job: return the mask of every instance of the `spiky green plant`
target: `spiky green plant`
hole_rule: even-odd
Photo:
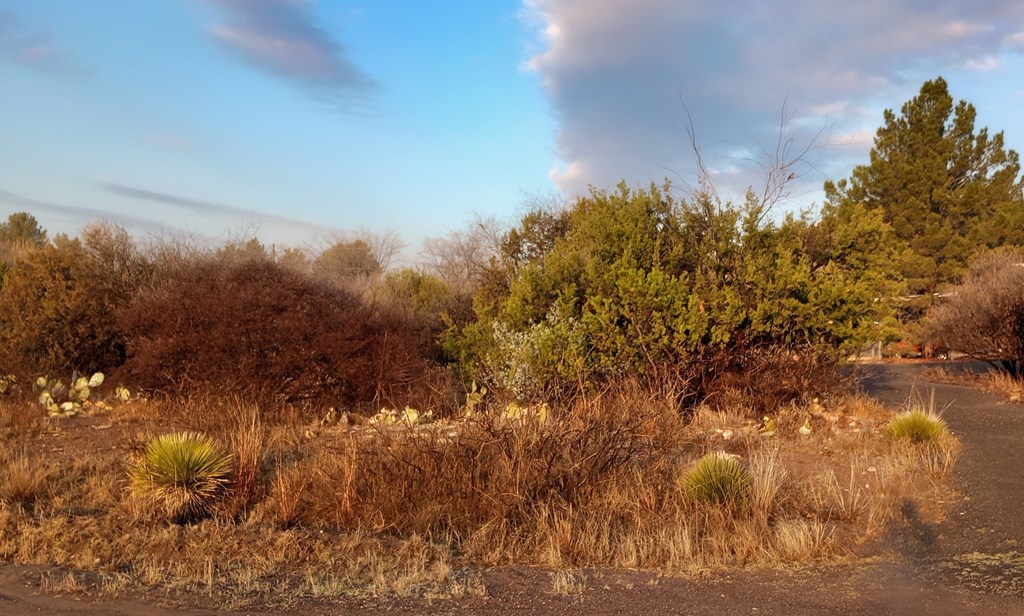
[[[207,515],[215,501],[224,494],[231,470],[231,456],[224,453],[210,437],[194,432],[183,432],[164,435],[156,438],[147,445],[144,455],[132,464],[129,471],[132,489],[137,493],[155,500],[171,520],[180,523],[196,521]]]
[[[933,442],[949,433],[946,423],[937,415],[916,408],[898,414],[889,421],[884,430],[889,437],[899,440],[907,439],[917,443]]]
[[[679,480],[680,485],[685,492],[697,500],[723,504],[741,502],[750,494],[752,479],[748,471],[733,457],[721,452],[714,452],[706,455],[693,465]]]

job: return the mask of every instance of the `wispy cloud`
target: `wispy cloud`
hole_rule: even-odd
[[[107,192],[131,199],[151,202],[183,209],[193,214],[207,217],[225,219],[239,223],[249,222],[276,228],[284,226],[294,230],[302,230],[307,232],[320,233],[330,230],[325,226],[286,217],[262,213],[240,207],[129,186],[115,183],[105,183],[100,186]]]
[[[146,231],[162,231],[167,227],[150,219],[109,210],[65,205],[26,197],[0,189],[0,205],[4,206],[0,211],[26,211],[34,215],[48,215],[57,217],[66,222],[65,226],[74,228],[102,220],[122,225],[126,227]]]
[[[158,148],[166,150],[190,150],[198,146],[196,139],[189,135],[176,132],[157,129],[146,130],[142,135],[142,138],[145,143]]]
[[[974,58],[970,58],[961,65],[964,70],[980,72],[987,72],[996,70],[1002,66],[1002,63],[996,55],[989,54]]]
[[[659,180],[665,176],[692,177],[694,162],[687,130],[691,119],[708,166],[725,173],[741,162],[728,153],[747,145],[770,156],[775,152],[782,108],[793,114],[788,124],[796,151],[814,139],[828,151],[828,160],[808,169],[807,180],[820,188],[822,177],[840,156],[845,170],[851,156],[862,157],[871,143],[866,130],[880,122],[879,100],[906,100],[925,79],[952,70],[995,71],[1001,57],[1024,48],[1024,4],[1017,0],[940,0],[924,3],[914,0],[864,0],[855,3],[785,0],[767,3],[755,0],[715,3],[698,0],[522,0],[528,23],[535,25],[539,50],[525,64],[541,78],[558,123],[556,150],[562,161],[550,174],[560,188],[578,195],[590,185],[608,186],[624,178],[630,181]],[[736,174],[739,182],[757,183],[757,165],[750,165],[751,174]]]
[[[208,32],[219,44],[256,68],[288,82],[315,98],[343,108],[350,108],[370,95],[378,88],[378,83],[352,60],[341,42],[317,24],[313,10],[308,0],[204,0],[221,9],[227,21],[211,27]]]
[[[183,234],[215,241],[218,232],[229,237],[239,232],[256,233],[272,242],[294,243],[329,234],[335,230],[326,226],[285,217],[261,213],[238,207],[118,184],[109,183],[99,185],[101,190],[133,201],[134,215],[115,210],[64,204],[48,200],[39,199],[0,189],[0,221],[15,211],[26,211],[34,215],[45,228],[73,234],[88,224],[104,221],[121,225],[134,233],[162,236]],[[158,205],[139,206],[139,201]]]
[[[37,70],[69,75],[82,76],[87,75],[89,71],[79,62],[75,54],[58,43],[49,32],[26,30],[13,14],[0,10],[0,58]]]

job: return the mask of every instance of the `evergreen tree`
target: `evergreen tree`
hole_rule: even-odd
[[[899,117],[891,110],[885,110],[884,125],[877,132],[868,165],[855,167],[850,179],[824,185],[829,204],[858,203],[870,210],[880,210],[901,244],[902,254],[897,263],[910,292],[932,292],[940,285],[956,280],[974,254],[984,249],[1009,244],[1024,244],[1024,200],[1017,152],[1005,149],[1002,132],[990,135],[987,128],[975,129],[976,109],[964,100],[955,104],[942,77],[925,82],[917,96],[902,106]]]
[[[15,212],[9,216],[6,222],[0,224],[0,242],[11,244],[23,243],[35,247],[42,247],[47,242],[47,232],[39,226],[38,221],[31,214],[24,212]]]

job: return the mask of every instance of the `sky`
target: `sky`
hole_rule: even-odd
[[[865,162],[884,108],[899,109],[927,80],[942,74],[955,98],[968,100],[978,109],[978,125],[1005,132],[1007,147],[1024,150],[1024,6],[1020,0],[865,0],[843,3],[814,0],[491,0],[487,2],[392,0],[0,0],[0,216],[28,210],[52,233],[71,232],[100,219],[124,225],[136,235],[187,233],[219,240],[257,235],[266,243],[304,246],[341,231],[397,231],[413,252],[423,238],[461,228],[476,214],[510,220],[535,196],[587,194],[588,189],[671,180],[684,192],[695,184],[695,144],[712,181],[726,197],[763,182],[763,167],[774,159],[801,158],[781,209],[820,204],[822,182],[848,176],[854,165]]]

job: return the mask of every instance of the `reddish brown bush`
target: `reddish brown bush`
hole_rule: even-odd
[[[271,262],[254,260],[230,263],[211,259],[196,259],[166,273],[164,279],[151,290],[141,293],[120,317],[128,342],[127,375],[137,386],[178,393],[207,388],[281,397],[289,401],[314,400],[346,404],[373,399],[375,392],[372,380],[375,334],[370,312],[354,296],[325,287]]]
[[[697,365],[687,374],[691,388],[691,402],[704,402],[715,408],[746,408],[752,417],[760,418],[763,414],[773,414],[783,407],[793,403],[806,403],[816,397],[825,397],[845,391],[847,380],[842,374],[838,355],[833,349],[812,345],[789,347],[765,345],[733,349],[715,354],[707,361]]]

